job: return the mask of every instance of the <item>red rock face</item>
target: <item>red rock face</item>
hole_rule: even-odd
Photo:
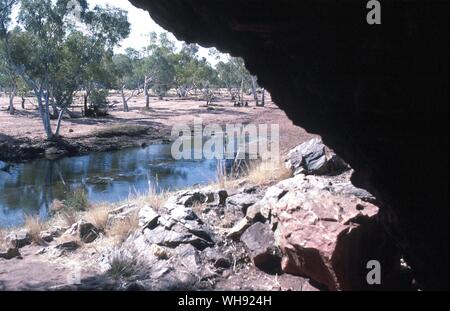
[[[277,239],[283,254],[282,268],[285,272],[308,277],[332,290],[370,289],[366,281],[367,270],[366,265],[371,260],[378,260],[386,269],[386,275],[391,274],[399,265],[400,259],[394,250],[393,244],[388,247],[381,247],[387,240],[381,225],[377,222],[378,207],[351,195],[333,194],[326,186],[319,177],[307,177],[299,175],[276,186],[289,192],[271,207],[274,218],[278,223]],[[302,193],[299,189],[305,189]]]

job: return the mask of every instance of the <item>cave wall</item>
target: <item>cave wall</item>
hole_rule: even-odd
[[[215,46],[222,51],[243,57],[249,70],[259,76],[259,82],[271,92],[274,100],[296,124],[311,132],[320,134],[326,143],[352,165],[356,172],[353,178],[355,183],[374,192],[382,202],[381,216],[386,229],[400,246],[422,287],[428,289],[448,289],[448,133],[448,118],[449,1],[435,0],[399,0],[381,1],[382,25],[368,25],[366,21],[366,1],[356,0],[238,0],[234,1],[216,0],[130,0],[134,5],[148,10],[153,19],[181,40],[198,43],[207,47]]]

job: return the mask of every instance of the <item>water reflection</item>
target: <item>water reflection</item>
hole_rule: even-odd
[[[51,204],[54,199],[64,200],[68,192],[82,185],[87,189],[91,202],[112,202],[124,200],[131,194],[148,192],[149,183],[153,186],[157,185],[157,190],[169,190],[191,186],[197,184],[209,183],[216,180],[216,162],[207,160],[197,161],[174,161],[171,155],[170,145],[153,145],[143,149],[130,149],[107,153],[100,153],[83,156],[52,161],[46,160],[39,160],[31,163],[15,165],[9,172],[0,171],[0,227],[14,226],[23,223],[24,214],[38,214],[43,218],[48,217],[48,211]]]

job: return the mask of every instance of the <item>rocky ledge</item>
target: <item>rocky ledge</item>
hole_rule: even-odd
[[[132,213],[137,213],[139,225],[119,246],[105,243],[107,234],[93,224],[82,220],[67,228],[55,227],[40,234],[40,246],[33,244],[31,235],[24,230],[8,234],[6,246],[0,250],[2,277],[14,279],[13,272],[6,270],[32,256],[32,261],[60,267],[59,271],[71,272],[69,261],[83,267],[84,274],[71,284],[63,279],[48,285],[49,280],[41,280],[47,289],[60,289],[169,290],[187,289],[264,290],[308,290],[317,289],[340,290],[371,289],[412,289],[410,273],[399,252],[378,222],[378,209],[375,198],[365,190],[354,187],[350,181],[352,170],[317,139],[295,148],[289,155],[286,164],[293,172],[292,177],[270,186],[250,185],[244,182],[234,191],[212,187],[178,192],[172,195],[160,206],[128,204],[110,211],[108,223],[124,220]],[[377,260],[381,265],[382,284],[374,286],[367,283],[368,261]],[[27,288],[24,283],[5,280],[1,284],[15,284],[15,289]]]

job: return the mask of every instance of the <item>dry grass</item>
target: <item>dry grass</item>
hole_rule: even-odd
[[[248,176],[243,178],[251,184],[261,186],[276,182],[292,177],[292,173],[281,161],[275,162],[263,162],[259,164],[255,165],[250,165]]]
[[[85,215],[85,220],[92,224],[98,229],[104,232],[106,229],[108,223],[109,213],[109,208],[105,205],[99,205],[94,207],[93,207],[88,210]]]
[[[152,195],[147,195],[149,196],[143,198],[144,202],[152,207],[156,210],[158,210],[164,206],[170,196],[168,193],[165,192],[163,193]]]
[[[57,199],[54,199],[50,208],[50,211],[54,213],[56,213],[64,209],[65,206],[63,202]]]
[[[45,226],[43,222],[40,220],[39,216],[31,215],[26,215],[25,218],[25,224],[24,226],[35,243],[42,243],[42,241],[40,237],[41,231],[45,230]]]
[[[60,226],[63,227],[70,227],[78,221],[80,217],[79,213],[74,211],[68,210],[62,210],[62,211],[58,213],[56,217],[55,224]]]
[[[217,161],[216,167],[217,177],[217,185],[223,189],[227,189],[227,186],[229,178],[226,171],[226,165],[225,161]]]
[[[245,166],[244,170],[248,173],[241,177],[234,177],[233,174],[227,174],[224,163],[219,161],[217,165],[217,182],[210,185],[211,188],[216,189],[222,189],[230,191],[237,189],[244,183],[260,186],[262,186],[270,184],[292,177],[292,172],[286,167],[282,161],[274,162],[271,161],[267,162],[254,162]]]
[[[138,211],[134,211],[129,215],[122,219],[117,219],[108,230],[109,235],[113,237],[119,245],[125,241],[125,240],[139,228],[139,224]]]
[[[153,209],[158,210],[162,208],[169,198],[173,193],[166,191],[162,191],[158,192],[158,183],[152,184],[149,181],[149,190],[145,193],[139,193],[137,192],[133,195],[129,194],[128,203],[140,206],[148,205],[152,207]]]
[[[238,178],[236,178],[229,174],[227,174],[226,166],[224,161],[217,161],[216,167],[217,179],[215,183],[212,183],[207,186],[211,188],[218,190],[225,190],[229,191],[233,190],[237,188],[240,181]]]
[[[116,280],[126,278],[130,278],[134,276],[138,275],[139,270],[137,261],[132,254],[128,254],[121,250],[114,251],[109,260],[110,267],[107,273],[109,276]]]

